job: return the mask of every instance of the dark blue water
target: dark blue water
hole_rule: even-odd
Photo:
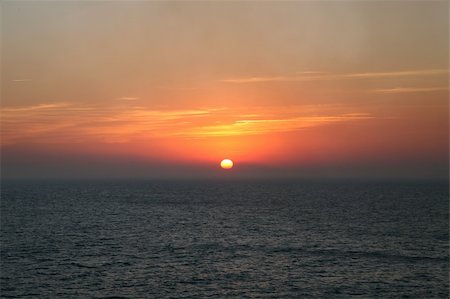
[[[54,182],[3,182],[1,192],[1,297],[6,298],[206,298],[238,297],[243,298],[304,298],[311,297],[334,298],[357,296],[364,298],[375,297],[448,298],[448,242],[449,208],[447,183],[344,183],[268,182]]]

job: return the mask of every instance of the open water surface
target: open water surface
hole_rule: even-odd
[[[359,297],[364,298],[448,298],[449,258],[448,252],[449,204],[448,183],[402,183],[236,182],[20,182],[2,182],[1,195],[1,298],[307,298],[311,297],[332,298]]]

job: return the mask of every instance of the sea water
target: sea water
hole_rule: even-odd
[[[354,296],[365,298],[379,297],[448,298],[449,257],[448,252],[449,204],[448,183],[404,182],[369,183],[357,182],[252,181],[233,182],[201,181],[45,182],[18,181],[1,183],[1,298],[306,298],[310,297],[335,298]]]

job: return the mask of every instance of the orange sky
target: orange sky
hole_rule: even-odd
[[[448,171],[448,3],[442,2],[127,2],[81,2],[2,2],[2,90],[1,123],[2,171],[4,177],[194,177],[221,175],[218,164],[222,158],[234,159],[236,176],[301,177],[403,177],[426,178],[447,177]]]

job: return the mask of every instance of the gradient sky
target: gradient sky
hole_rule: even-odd
[[[1,125],[2,177],[115,178],[280,177],[323,178],[448,178],[448,3],[444,1],[323,2],[279,1],[257,2],[165,2],[151,1],[83,2],[6,1],[1,3],[2,61]],[[233,158],[236,168],[227,172],[218,167],[222,158]]]

